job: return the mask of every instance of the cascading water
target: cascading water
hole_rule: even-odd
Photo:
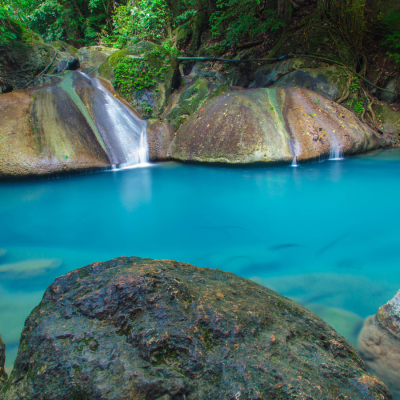
[[[342,148],[337,137],[334,132],[332,133],[331,133],[329,137],[330,139],[330,146],[331,148],[330,153],[329,160],[342,160],[343,158],[343,153]]]
[[[100,80],[91,78],[86,74],[79,72],[93,91],[91,109],[93,119],[106,147],[107,153],[114,168],[124,168],[139,164],[143,165],[149,162],[146,122],[138,118],[130,108],[117,99],[101,84]]]
[[[297,156],[294,156],[291,166],[294,167],[298,167],[297,158]]]

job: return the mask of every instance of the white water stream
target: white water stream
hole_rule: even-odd
[[[149,164],[149,156],[147,134],[147,125],[146,121],[139,119],[129,107],[115,97],[104,87],[99,79],[92,79],[88,75],[81,73],[94,89],[93,112],[93,116],[96,125],[106,145],[108,155],[113,165],[113,169],[130,168],[136,166],[143,166]]]

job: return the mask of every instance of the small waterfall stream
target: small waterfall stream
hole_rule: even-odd
[[[116,169],[125,168],[140,164],[144,165],[149,162],[149,157],[147,135],[147,125],[146,121],[139,119],[129,107],[115,97],[104,87],[99,79],[93,79],[82,72],[78,72],[79,75],[77,80],[82,80],[86,86],[90,87],[91,97],[90,102],[91,114],[98,131],[104,142],[108,156],[112,165]],[[80,97],[84,97],[86,93],[80,94]]]
[[[331,133],[329,137],[331,150],[330,151],[329,160],[341,160],[344,158],[343,155],[343,151],[340,143],[338,137],[333,133],[335,132]]]

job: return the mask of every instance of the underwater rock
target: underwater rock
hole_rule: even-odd
[[[225,93],[212,100],[202,109],[196,113],[180,128],[172,145],[171,158],[186,161],[236,163],[269,162],[291,162],[295,155],[298,161],[304,161],[328,157],[331,152],[341,151],[345,156],[390,145],[390,139],[380,137],[356,117],[354,113],[334,102],[322,97],[316,93],[305,89],[285,88],[269,88],[267,89],[254,89]]]
[[[130,103],[141,115],[151,117],[158,117],[166,107],[168,98],[174,89],[178,88],[180,84],[180,76],[177,58],[163,47],[147,41],[143,41],[131,45],[118,51],[109,56],[99,69],[101,76],[113,82],[118,93]],[[128,71],[133,73],[135,63],[143,76],[139,87],[132,87],[132,82],[137,82],[137,77],[133,76],[127,77]],[[125,72],[120,76],[119,80],[115,73],[118,68],[123,68]]]
[[[163,120],[148,120],[149,123],[147,127],[147,133],[149,149],[149,161],[164,161],[169,159],[170,157],[169,153],[171,144],[174,138],[175,131],[171,124],[167,121]]]
[[[5,371],[5,363],[6,357],[5,353],[6,347],[0,335],[0,389],[8,378],[7,374]]]
[[[1,258],[6,255],[7,251],[8,250],[4,249],[0,248],[0,258]]]
[[[366,319],[358,340],[358,347],[369,371],[384,381],[388,386],[393,395],[393,399],[400,399],[400,290],[394,298],[380,308],[375,316],[371,316]]]
[[[376,378],[366,373],[364,365],[354,348],[316,315],[292,301],[251,281],[217,269],[198,268],[188,264],[165,260],[142,259],[137,257],[122,257],[106,262],[95,263],[57,278],[47,289],[41,302],[32,312],[26,321],[13,371],[1,394],[4,400],[26,398],[49,399],[77,398],[94,399],[128,398],[147,399],[231,399],[237,396],[247,399],[282,398],[289,399],[301,397],[316,399],[340,398],[357,399],[392,399],[388,389]]]
[[[57,268],[62,264],[62,261],[57,259],[34,259],[30,260],[7,264],[0,264],[0,273],[6,273],[11,275],[15,275],[18,280],[22,277],[30,277],[40,275],[45,273],[49,270]]]

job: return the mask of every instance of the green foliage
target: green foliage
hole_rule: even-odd
[[[9,43],[17,38],[17,35],[13,31],[12,22],[11,22],[13,18],[11,10],[6,6],[4,5],[0,5],[0,45],[4,45],[9,44]]]
[[[197,10],[189,9],[182,14],[175,18],[174,22],[178,25],[186,22],[197,14]]]
[[[161,42],[167,36],[167,32],[172,20],[172,14],[165,0],[139,0],[136,2],[132,2],[125,6],[120,5],[115,12],[114,19],[115,32],[125,39],[136,37],[140,39],[149,40],[155,42]]]
[[[211,26],[211,30],[213,37],[225,37],[229,45],[234,45],[246,36],[253,37],[267,30],[272,31],[276,30],[285,25],[277,16],[277,12],[265,8],[266,0],[217,0],[216,5],[218,9],[210,18]]]
[[[353,81],[350,85],[350,92],[355,93],[360,89],[360,80],[356,75],[354,78],[353,76]]]
[[[128,97],[135,91],[139,91],[145,89],[150,89],[155,88],[156,84],[164,80],[163,72],[167,70],[166,65],[166,50],[157,48],[145,55],[142,59],[138,58],[125,57],[120,60],[114,69],[115,79],[113,83],[116,88],[117,86],[121,93]],[[156,67],[151,67],[148,62],[149,58],[152,55],[162,61],[162,66],[158,71]]]
[[[364,102],[362,98],[359,98],[354,107],[354,109],[357,115],[360,116],[364,111]]]
[[[398,11],[397,13],[393,13],[389,15],[386,19],[382,21],[383,26],[387,34],[386,33],[385,39],[382,43],[390,49],[386,54],[393,58],[396,63],[400,63],[400,14]]]

